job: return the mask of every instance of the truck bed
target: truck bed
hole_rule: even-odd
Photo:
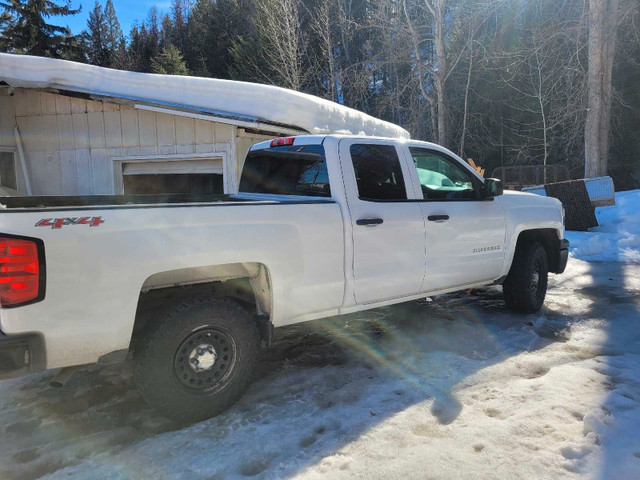
[[[36,331],[46,339],[46,369],[82,363],[95,363],[102,355],[128,348],[140,293],[161,284],[178,285],[183,277],[205,281],[217,278],[219,269],[254,272],[262,264],[272,285],[274,302],[273,323],[278,326],[315,316],[335,315],[344,299],[344,232],[340,206],[331,198],[292,197],[290,202],[280,197],[189,195],[108,196],[0,198],[0,235],[37,239],[43,243],[46,266],[45,296],[43,300],[20,308],[1,308],[0,329],[6,336]],[[80,338],[81,348],[74,348]]]

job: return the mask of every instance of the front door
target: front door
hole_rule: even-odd
[[[504,263],[506,222],[504,210],[499,199],[480,199],[477,191],[481,186],[481,180],[457,159],[447,153],[434,149],[409,145],[408,152],[415,169],[412,173],[420,185],[423,197],[421,204],[426,226],[426,271],[423,292],[429,292],[494,280],[499,277]]]
[[[383,141],[342,139],[339,144],[339,150],[352,228],[353,254],[353,288],[356,303],[363,304],[412,295],[420,292],[424,274],[425,258],[425,227],[420,205],[416,200],[410,181],[410,167],[396,146]]]

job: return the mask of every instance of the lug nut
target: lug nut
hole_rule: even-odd
[[[194,365],[198,365],[199,363],[198,359],[194,358],[192,360],[191,358],[191,363]]]

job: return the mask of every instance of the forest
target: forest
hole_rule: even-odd
[[[64,26],[65,18],[80,11],[64,1],[38,0],[0,0],[0,51],[68,59],[106,67],[143,72],[223,78],[276,85],[320,96],[403,126],[414,138],[436,142],[483,166],[489,175],[496,167],[533,165],[566,166],[571,178],[612,175],[618,190],[640,187],[640,16],[638,0],[173,0],[167,12],[152,7],[128,32],[122,32],[112,0],[91,5],[85,31],[75,35]]]

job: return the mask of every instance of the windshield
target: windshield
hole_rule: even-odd
[[[285,146],[253,151],[249,153],[244,165],[239,190],[243,193],[257,193],[289,195],[330,197],[331,193],[323,145],[303,145],[301,146]]]

